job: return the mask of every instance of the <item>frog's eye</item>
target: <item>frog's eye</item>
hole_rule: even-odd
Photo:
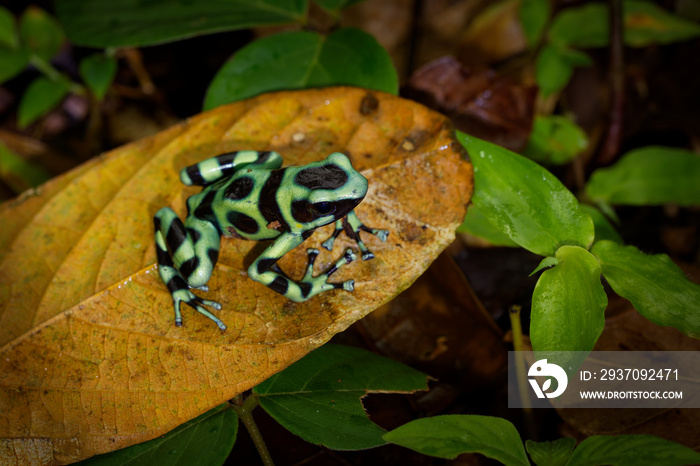
[[[312,212],[318,216],[323,216],[332,215],[335,211],[335,204],[331,202],[320,202],[311,205],[310,208]]]

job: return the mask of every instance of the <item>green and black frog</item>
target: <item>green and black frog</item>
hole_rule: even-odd
[[[360,238],[360,231],[369,232],[385,242],[389,231],[366,227],[357,217],[353,209],[366,197],[368,180],[353,168],[348,157],[341,153],[332,153],[325,160],[302,166],[282,167],[282,157],[274,151],[237,151],[210,158],[182,170],[179,177],[184,184],[203,186],[203,190],[187,199],[188,215],[183,223],[171,208],[162,208],[154,216],[156,250],[159,274],[172,295],[175,311],[175,325],[182,325],[180,306],[183,302],[214,321],[224,331],[225,324],[203,306],[221,310],[221,305],[214,301],[202,299],[193,293],[192,289],[208,291],[207,284],[218,258],[221,236],[225,234],[244,239],[273,241],[248,269],[249,277],[296,302],[304,301],[322,292],[335,289],[354,290],[354,280],[328,284],[329,277],[339,268],[357,258],[349,247],[340,259],[326,271],[314,277],[313,266],[319,250],[307,249],[308,261],[305,275],[298,281],[287,277],[276,264],[278,260],[313,234],[317,228],[335,222],[335,232],[322,245],[331,251],[335,239],[343,231],[355,240],[364,260],[375,257]]]

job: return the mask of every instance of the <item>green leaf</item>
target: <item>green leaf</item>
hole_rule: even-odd
[[[369,392],[410,392],[427,388],[425,375],[405,365],[360,349],[335,345],[325,345],[253,389],[254,394],[258,396],[260,404],[274,419],[291,432],[312,443],[338,450],[352,450],[369,448],[385,444],[382,435],[386,431],[370,421],[363,408],[360,399]]]
[[[94,93],[98,100],[102,100],[106,92],[110,86],[113,80],[117,70],[117,63],[115,58],[106,56],[105,54],[96,53],[85,58],[80,62],[79,69],[81,76],[90,90]]]
[[[700,339],[700,286],[688,280],[680,268],[674,264],[666,254],[646,255],[633,246],[624,246],[608,241],[599,241],[591,250],[601,263],[604,276],[615,292],[631,301],[638,312],[657,325],[674,327],[689,336]]]
[[[17,32],[16,28],[15,19],[12,13],[4,7],[0,6],[0,46],[5,46],[12,49],[17,48],[18,44]]]
[[[563,466],[570,456],[573,451],[576,444],[576,439],[569,437],[565,437],[553,441],[537,442],[530,440],[525,441],[526,449],[534,463],[538,466]]]
[[[346,84],[397,94],[398,90],[398,77],[388,54],[371,35],[355,28],[342,28],[325,37],[313,32],[300,31],[278,34],[258,40],[241,49],[216,75],[207,92],[204,108],[210,109],[223,104],[251,97],[265,92],[287,89],[296,89]]]
[[[391,431],[384,435],[384,439],[388,442],[408,448],[423,454],[448,459],[454,459],[462,453],[479,453],[507,465],[530,466],[520,437],[514,426],[508,420],[496,417],[473,415],[442,415],[412,421]]]
[[[238,425],[238,417],[233,409],[227,409],[226,403],[205,413],[194,419],[183,424],[165,435],[143,443],[105,454],[90,458],[77,464],[81,466],[147,466],[156,464],[160,466],[173,466],[206,465],[217,466],[222,465],[230,453],[236,440]]]
[[[46,11],[34,6],[30,6],[25,10],[20,19],[19,26],[19,32],[23,46],[44,60],[49,61],[59,50],[64,39],[63,33],[57,22]]]
[[[81,45],[96,47],[139,46],[152,45],[215,32],[235,30],[267,25],[304,21],[308,0],[248,0],[200,1],[160,0],[156,1],[126,0],[99,1],[93,0],[56,0],[55,4],[58,17],[72,42]]]
[[[523,0],[519,12],[519,17],[528,46],[532,48],[536,46],[543,32],[551,13],[551,9],[549,0]]]
[[[623,3],[624,19],[624,40],[626,45],[634,47],[643,47],[653,44],[664,44],[691,39],[700,35],[700,26],[695,23],[669,13],[650,1],[627,0]],[[583,48],[596,47],[604,47],[608,45],[609,33],[608,6],[604,3],[588,3],[582,6],[565,9],[556,16],[549,31],[549,38],[553,43],[562,44]]]
[[[10,49],[0,48],[0,84],[1,84],[19,74],[27,65],[29,61],[29,55],[27,51],[23,49],[18,49],[14,50]]]
[[[613,166],[596,170],[592,175],[585,188],[587,196],[595,201],[601,201],[612,204],[643,205],[655,205],[667,203],[676,203],[682,205],[696,205],[700,203],[700,156],[687,150],[657,146],[650,146],[628,152]]]
[[[499,246],[518,247],[510,238],[495,227],[483,214],[476,205],[471,205],[468,210],[463,224],[456,230],[461,233],[468,233],[486,240],[495,246]]]
[[[700,36],[700,25],[669,13],[669,12],[650,1],[628,1],[624,2],[625,26],[625,44],[634,47],[644,47],[655,44],[666,44],[686,40]]]
[[[70,85],[67,79],[52,80],[45,77],[38,77],[30,84],[20,100],[18,111],[18,127],[24,128],[46,114],[60,102],[68,92]]]
[[[552,115],[550,116],[536,116],[534,121],[533,128],[529,141],[522,154],[527,157],[540,163],[563,164],[568,163],[588,147],[588,139],[586,133],[577,125],[564,116]]]
[[[582,211],[577,200],[555,176],[534,162],[491,143],[457,132],[457,138],[470,154],[474,169],[475,187],[472,201],[492,223],[516,243],[534,253],[545,256],[552,256],[562,245],[575,245],[588,248],[594,237],[594,227],[591,218]]]
[[[582,204],[581,207],[583,211],[590,215],[593,220],[595,228],[595,241],[610,240],[617,243],[622,244],[623,240],[615,228],[601,211],[591,205]]]
[[[553,257],[549,256],[551,257],[546,257],[542,259],[538,265],[528,276],[532,276],[540,272],[541,270],[552,267],[558,264],[558,259],[555,257]]]
[[[583,359],[562,361],[561,357],[571,357],[576,358],[581,355],[541,354],[551,352],[584,352],[592,350],[604,327],[604,312],[607,305],[607,297],[600,280],[601,266],[593,255],[581,247],[563,246],[556,253],[557,265],[544,271],[540,277],[533,291],[530,336],[537,360],[546,357],[559,365],[570,374],[577,369]]]
[[[610,436],[596,435],[587,438],[575,449],[566,466],[589,466],[600,465],[623,466],[636,466],[642,464],[672,466],[679,466],[695,464],[700,464],[700,453],[680,444],[651,435],[624,435]]]
[[[608,6],[604,3],[594,2],[589,2],[579,7],[573,7],[564,9],[555,16],[549,31],[549,40],[555,44],[584,48],[601,47],[607,46],[609,38]]]
[[[27,161],[23,158],[13,152],[0,141],[0,179],[16,193],[20,193],[30,188],[38,186],[51,178],[50,174],[41,168]]]

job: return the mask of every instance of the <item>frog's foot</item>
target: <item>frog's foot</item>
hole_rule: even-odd
[[[354,280],[350,280],[340,283],[328,283],[327,281],[333,273],[334,273],[340,268],[358,258],[352,250],[348,247],[342,257],[326,271],[313,278],[313,269],[315,261],[319,253],[319,250],[311,248],[307,249],[308,261],[304,277],[298,283],[299,287],[305,300],[324,291],[335,289],[343,289],[347,291],[354,291]]]
[[[219,302],[204,299],[197,296],[188,289],[179,289],[172,292],[175,312],[175,325],[179,327],[183,322],[180,309],[180,304],[185,303],[203,315],[214,321],[221,330],[226,330],[226,325],[218,318],[213,314],[207,310],[204,306],[208,306],[220,311],[222,307]],[[196,289],[203,289],[201,286]],[[204,288],[208,289],[205,284]]]
[[[332,235],[321,245],[328,250],[332,250],[333,244],[342,231],[345,231],[349,238],[354,239],[361,253],[363,260],[369,260],[374,258],[375,256],[367,247],[361,239],[360,235],[360,231],[367,232],[376,236],[382,241],[386,241],[389,234],[389,230],[371,228],[366,226],[361,222],[353,211],[341,220],[336,221],[335,225],[335,229]]]

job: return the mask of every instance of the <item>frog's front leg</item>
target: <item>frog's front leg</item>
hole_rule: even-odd
[[[348,236],[356,242],[362,254],[362,260],[369,260],[375,257],[373,253],[369,250],[361,239],[360,235],[360,231],[364,231],[372,234],[376,236],[382,241],[386,241],[389,233],[388,230],[370,228],[363,224],[359,219],[353,210],[346,216],[335,222],[335,229],[331,237],[322,243],[323,247],[331,251],[335,240],[343,230]]]
[[[217,302],[203,299],[195,295],[190,288],[208,291],[206,284],[210,277],[218,257],[220,242],[220,235],[217,229],[209,222],[189,216],[184,225],[171,208],[162,208],[154,215],[155,238],[159,275],[170,291],[173,300],[175,313],[175,325],[182,326],[180,303],[183,302],[215,322],[221,330],[227,329],[224,323],[202,306],[209,306],[217,310],[221,310],[221,305]]]
[[[315,249],[307,249],[308,261],[304,277],[299,281],[295,281],[284,275],[275,265],[282,256],[302,243],[305,239],[300,235],[288,233],[283,234],[258,257],[248,270],[249,277],[256,281],[262,283],[291,300],[297,302],[302,302],[322,292],[334,289],[343,289],[347,291],[354,291],[354,280],[350,280],[340,283],[327,283],[328,278],[339,268],[356,259],[355,255],[351,249],[347,249],[344,254],[329,270],[314,277],[313,272],[313,266],[319,251]]]

